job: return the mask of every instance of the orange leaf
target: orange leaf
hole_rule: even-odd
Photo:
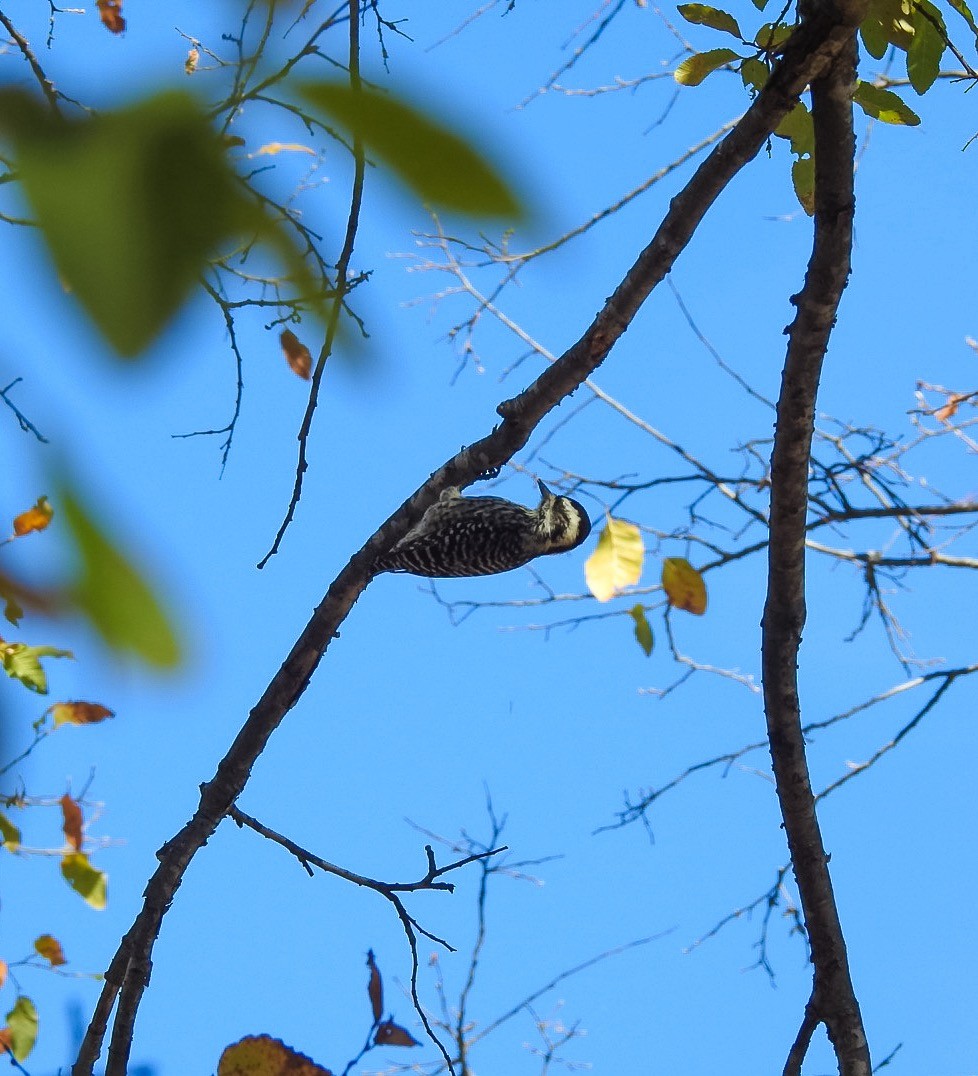
[[[310,1058],[293,1050],[279,1040],[264,1034],[255,1036],[248,1036],[224,1049],[218,1064],[217,1076],[333,1076],[330,1071],[318,1065]]]
[[[421,1045],[407,1030],[389,1020],[378,1026],[374,1041],[376,1045],[417,1046]]]
[[[34,949],[54,967],[63,965],[67,962],[60,944],[56,938],[49,934],[44,934],[34,940]]]
[[[702,575],[684,558],[667,558],[664,562],[662,572],[662,585],[672,606],[699,615],[705,614],[707,604],[707,594]]]
[[[100,704],[81,701],[74,701],[55,704],[47,711],[52,714],[55,729],[65,724],[78,725],[95,724],[115,716],[113,712]]]
[[[64,795],[60,801],[63,813],[63,831],[68,844],[77,851],[81,849],[83,837],[82,832],[82,812],[78,804],[69,795]]]
[[[947,421],[955,415],[958,409],[958,405],[962,402],[968,399],[968,395],[955,393],[950,395],[945,405],[937,410],[934,414],[936,419],[943,422]]]
[[[126,24],[121,12],[122,0],[96,0],[101,20],[104,26],[113,34],[121,34],[126,28]]]
[[[9,1027],[0,1028],[0,1054],[7,1052],[10,1050],[12,1043],[12,1034]]]
[[[2,987],[6,981],[8,973],[8,966],[6,961],[0,960],[0,987]]]
[[[13,522],[13,528],[15,535],[20,536],[36,531],[44,530],[50,522],[53,515],[53,510],[46,496],[41,496],[34,506],[16,516]]]
[[[290,330],[284,330],[280,335],[280,344],[290,367],[301,379],[309,380],[311,376],[312,358],[309,349],[299,341],[295,334]]]
[[[367,964],[370,970],[368,986],[368,995],[371,1005],[374,1023],[378,1022],[382,1016],[383,1008],[383,989],[381,975],[375,961],[373,951],[368,949]]]

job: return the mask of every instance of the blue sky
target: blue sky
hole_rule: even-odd
[[[542,884],[495,878],[489,898],[490,933],[471,1006],[486,1023],[568,967],[636,938],[660,937],[561,984],[535,1011],[587,1029],[564,1053],[598,1071],[735,1075],[780,1070],[811,985],[803,946],[777,915],[768,938],[775,985],[754,964],[760,917],[735,922],[693,953],[683,951],[727,915],[762,894],[787,858],[765,753],[689,781],[656,806],[651,841],[640,825],[593,836],[622,806],[622,791],[663,784],[688,766],[762,736],[760,696],[729,680],[701,673],[661,702],[643,691],[675,680],[659,612],[656,651],[646,659],[623,617],[548,632],[530,627],[600,610],[593,601],[555,608],[484,608],[456,628],[419,579],[381,576],[359,601],[301,701],[270,741],[239,806],[330,860],[387,880],[421,875],[425,839],[404,820],[446,836],[486,834],[487,787],[515,860],[560,856],[532,871]],[[94,858],[110,875],[109,909],[94,913],[61,883],[54,858],[4,859],[0,956],[14,961],[44,931],[61,938],[73,971],[101,971],[134,916],[157,848],[185,822],[214,767],[337,571],[386,516],[442,461],[492,428],[495,405],[539,372],[534,358],[499,380],[525,349],[489,323],[475,338],[485,371],[460,365],[445,332],[471,309],[464,299],[432,300],[452,279],[412,269],[427,215],[408,195],[372,169],[353,267],[374,274],[354,300],[372,335],[358,356],[337,355],[326,374],[303,500],[280,554],[257,573],[290,494],[303,393],[259,317],[242,320],[245,402],[223,478],[217,440],[171,435],[224,424],[232,407],[235,375],[219,311],[195,299],[142,363],[121,369],[55,280],[34,235],[7,230],[0,259],[6,310],[2,384],[20,376],[16,402],[53,441],[42,453],[10,420],[0,423],[6,457],[5,509],[10,517],[45,492],[54,466],[66,460],[94,506],[147,567],[173,609],[190,657],[179,674],[157,678],[108,654],[81,623],[32,623],[24,637],[71,647],[78,660],[51,668],[52,698],[96,698],[117,712],[114,722],[56,734],[19,771],[30,793],[57,796],[92,779],[89,797],[105,804],[90,833],[112,839]],[[269,1032],[339,1072],[367,1031],[364,953],[375,951],[396,1017],[421,1037],[404,994],[410,964],[401,928],[386,903],[335,879],[309,877],[279,849],[226,823],[193,862],[162,929],[132,1057],[163,1075],[213,1072],[223,1046],[248,1033]],[[976,882],[973,826],[974,688],[964,679],[895,753],[827,800],[821,814],[856,984],[877,1062],[902,1043],[891,1070],[921,1076],[964,1076],[978,1067],[971,984],[978,953],[966,901]],[[390,77],[365,33],[365,69],[474,135],[539,211],[513,246],[547,241],[613,201],[746,107],[738,78],[721,74],[676,99],[671,78],[601,97],[548,94],[517,108],[565,60],[587,5],[520,5],[503,19],[495,11],[433,48],[470,10],[453,3],[436,11],[386,10],[415,40],[390,39]],[[918,378],[966,391],[974,381],[973,191],[974,113],[960,87],[940,82],[917,106],[924,123],[914,130],[857,124],[861,139],[854,271],[827,361],[819,408],[836,418],[906,436]],[[777,395],[790,295],[801,287],[811,231],[789,188],[787,147],[778,141],[733,182],[671,274],[703,334],[760,393]],[[595,377],[601,387],[719,471],[738,471],[737,444],[771,435],[771,414],[719,372],[663,286]],[[29,34],[59,87],[108,108],[165,79],[184,86],[185,32],[219,49],[235,4],[130,11],[127,35],[111,39],[93,14],[58,17],[53,49],[44,51],[45,19],[21,3],[6,13]],[[532,264],[501,304],[553,353],[575,341],[650,236],[688,167],[552,258]],[[875,622],[850,645],[863,596],[852,568],[813,558],[801,677],[804,717],[818,721],[906,679]],[[708,615],[672,620],[683,652],[757,678],[764,564],[756,555],[711,575]],[[674,457],[596,403],[554,434],[530,465],[542,477],[677,474]],[[911,575],[893,601],[921,657],[974,661],[969,574],[934,568]],[[563,84],[584,89],[663,69],[679,49],[652,9],[629,5]],[[41,1039],[27,1067],[36,1076],[68,1065],[72,1004],[89,1013],[99,985],[25,970],[18,980],[41,1010]],[[813,741],[810,766],[820,788],[889,739],[924,701],[913,692]],[[473,934],[477,872],[458,874],[456,894],[417,894],[410,909],[461,952],[438,957],[450,990],[460,987]],[[536,1073],[534,1020],[522,1014],[478,1049],[476,1072]],[[946,439],[922,456],[916,473],[956,498],[976,492],[972,457]],[[541,596],[529,571],[437,585],[442,599],[501,602]],[[345,220],[349,165],[329,148],[324,186],[307,200],[309,221],[335,236]],[[667,531],[683,523],[688,494],[666,488],[628,502],[627,517]],[[539,566],[557,593],[583,593],[585,547]],[[25,729],[47,704],[10,685],[4,711]],[[435,1058],[428,1047],[369,1054],[364,1071]],[[28,844],[57,845],[55,810],[24,819]],[[249,138],[291,140],[297,135],[256,114],[240,121]],[[7,563],[62,555],[56,526]],[[833,538],[856,549],[889,541],[894,528],[881,525]],[[510,472],[497,491],[525,503],[535,496],[531,478]],[[835,1071],[827,1043],[817,1041],[810,1072]],[[24,80],[23,63],[4,55],[4,81]],[[298,173],[286,159],[271,181],[287,189]],[[581,396],[541,427],[533,451]],[[649,555],[643,584],[658,581],[659,555]],[[435,1005],[432,975],[422,970],[422,999]],[[705,30],[686,34],[701,49],[717,44]],[[678,540],[660,554],[701,556]]]

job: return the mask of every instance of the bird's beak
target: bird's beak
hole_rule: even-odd
[[[538,485],[541,495],[541,504],[545,503],[546,501],[554,499],[554,495],[542,481],[538,480]]]

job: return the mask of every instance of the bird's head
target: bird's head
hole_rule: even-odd
[[[541,497],[541,501],[537,509],[540,530],[547,538],[551,547],[547,552],[552,553],[564,552],[575,548],[584,542],[590,533],[591,523],[587,512],[579,502],[571,498],[554,494],[543,482],[538,480]]]

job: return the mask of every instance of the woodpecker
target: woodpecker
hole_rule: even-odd
[[[405,572],[428,577],[466,577],[502,573],[519,567],[539,556],[569,551],[584,542],[591,529],[590,519],[582,505],[571,498],[554,495],[543,482],[538,482],[541,498],[540,506],[531,509],[499,497],[462,497],[458,487],[448,487],[425,513],[420,522],[388,553],[376,561],[377,571]]]

